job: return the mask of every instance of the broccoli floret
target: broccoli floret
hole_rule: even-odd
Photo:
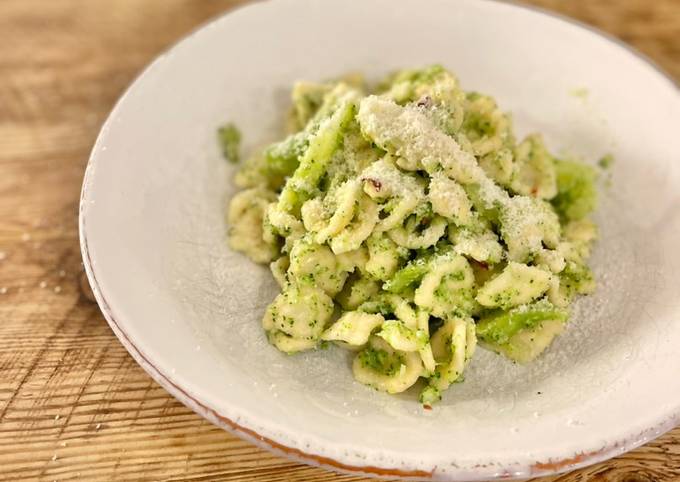
[[[239,151],[241,138],[241,134],[238,128],[232,123],[227,123],[218,129],[218,139],[224,158],[233,163],[237,163],[239,160]]]
[[[597,201],[597,193],[595,183],[597,176],[596,171],[589,165],[574,161],[556,160],[555,165],[557,176],[558,195],[550,201],[562,219],[567,221],[582,219],[595,209]]]
[[[478,322],[476,330],[477,336],[481,339],[490,343],[501,344],[507,343],[515,334],[524,329],[529,329],[534,327],[544,320],[554,320],[565,321],[568,315],[566,311],[559,309],[555,307],[547,301],[544,300],[516,309],[508,311],[496,310],[484,317]]]

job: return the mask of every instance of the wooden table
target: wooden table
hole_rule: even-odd
[[[84,166],[97,132],[116,99],[145,64],[174,41],[209,18],[240,3],[230,0],[1,0],[0,5],[0,289],[0,480],[158,480],[359,481],[360,477],[340,475],[294,463],[265,452],[209,424],[176,401],[146,375],[115,338],[98,310],[83,274],[77,236],[77,205]],[[535,4],[557,10],[597,26],[636,46],[680,80],[680,0],[533,0]],[[641,448],[611,461],[572,474],[545,480],[654,481],[680,479],[680,428]]]

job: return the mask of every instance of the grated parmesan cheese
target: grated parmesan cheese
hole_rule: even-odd
[[[537,135],[516,143],[510,119],[490,96],[460,90],[456,77],[439,65],[419,70],[402,70],[380,87],[381,95],[366,95],[362,86],[353,84],[350,94],[342,82],[314,86],[298,84],[292,96],[300,135],[306,137],[284,179],[264,173],[268,196],[257,191],[263,222],[254,224],[252,239],[236,248],[254,257],[249,248],[260,241],[271,247],[272,267],[282,290],[261,321],[270,343],[286,354],[325,346],[329,340],[360,349],[351,366],[356,380],[388,393],[403,392],[423,376],[428,381],[419,398],[427,406],[441,398],[441,392],[460,379],[474,351],[477,339],[515,361],[529,361],[542,352],[562,328],[570,298],[591,292],[594,278],[585,264],[596,232],[585,210],[574,209],[571,203],[592,183],[586,172],[552,157]],[[293,294],[303,289],[312,291],[303,299]],[[432,328],[431,315],[444,323]],[[231,203],[232,209],[242,199],[237,195]],[[230,216],[232,224],[246,216]],[[338,318],[330,328],[325,321]],[[231,227],[232,248],[236,231]]]
[[[490,207],[508,200],[508,194],[493,182],[478,164],[473,154],[463,150],[456,140],[439,130],[425,114],[417,107],[402,107],[390,100],[374,96],[369,96],[361,101],[357,118],[364,133],[376,142],[382,148],[406,160],[408,164],[424,169],[430,174],[442,169],[448,176],[462,184],[478,184],[482,200]]]

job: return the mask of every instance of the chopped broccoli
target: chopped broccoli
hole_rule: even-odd
[[[607,154],[598,160],[598,165],[601,169],[605,170],[609,169],[612,165],[614,161],[614,158],[612,154]]]
[[[523,329],[532,328],[544,320],[556,320],[565,321],[568,315],[566,311],[557,308],[547,301],[541,301],[515,309],[509,311],[495,310],[481,319],[477,325],[476,332],[478,337],[485,341],[496,344],[502,344],[506,343],[516,334]]]
[[[232,123],[227,123],[218,129],[218,139],[224,158],[233,163],[239,162],[239,151],[241,138],[241,134],[238,128]]]
[[[556,160],[555,165],[557,176],[558,194],[550,201],[562,220],[578,220],[583,218],[593,211],[597,202],[597,193],[595,183],[597,176],[596,172],[591,166],[579,162],[560,160]]]

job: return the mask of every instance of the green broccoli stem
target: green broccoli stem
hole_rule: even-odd
[[[531,309],[521,312],[516,310],[508,311],[496,310],[482,319],[477,323],[476,330],[477,335],[481,340],[497,344],[503,344],[508,342],[515,334],[524,329],[530,329],[536,326],[542,321],[553,320],[566,321],[568,315],[566,311],[555,308],[549,309]]]

